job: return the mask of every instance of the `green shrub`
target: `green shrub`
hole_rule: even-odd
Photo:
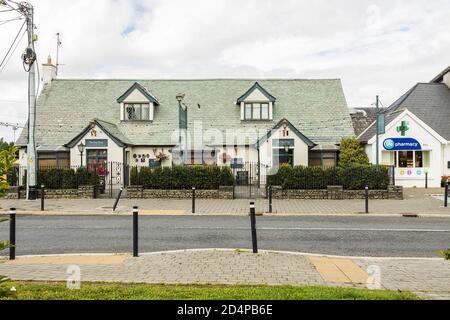
[[[340,146],[339,164],[340,166],[353,165],[369,165],[369,161],[368,157],[360,143],[358,139],[354,138],[350,138],[346,139],[342,139]]]
[[[353,165],[341,166],[337,168],[307,167],[300,166],[292,167],[288,165],[281,166],[276,174],[269,176],[268,183],[272,185],[278,185],[285,189],[325,189],[329,186],[334,185],[340,185],[347,190],[362,190],[367,184],[372,191],[376,189],[381,190],[387,189],[390,182],[388,168],[381,166],[380,167],[364,165]]]
[[[230,169],[225,167],[223,168],[216,166],[194,166],[190,167],[180,166],[175,166],[171,168],[167,167],[153,169],[148,167],[141,168],[140,171],[133,167],[132,172],[134,172],[135,177],[130,180],[133,185],[137,181],[146,189],[152,189],[181,190],[190,189],[194,187],[201,190],[217,189],[221,186],[230,186],[234,184],[234,178]]]
[[[131,185],[139,185],[139,178],[138,171],[137,167],[132,167],[130,171],[130,179]]]
[[[98,177],[93,172],[89,172],[86,167],[79,167],[76,171],[70,168],[60,168],[38,169],[37,172],[37,178],[38,186],[43,184],[46,189],[75,189],[82,185],[94,185],[94,183],[98,183]]]

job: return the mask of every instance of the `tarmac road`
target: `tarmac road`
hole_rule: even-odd
[[[450,219],[436,218],[407,218],[303,216],[299,217],[257,217],[258,241],[259,249],[356,256],[409,257],[437,257],[439,250],[450,248]],[[132,251],[132,216],[17,216],[17,255],[80,253],[126,253]],[[139,252],[149,252],[184,249],[217,248],[251,248],[250,217],[228,216],[140,216],[139,221]],[[0,224],[0,239],[9,239],[9,227],[7,222]]]

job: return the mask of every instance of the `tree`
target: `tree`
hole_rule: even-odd
[[[369,164],[369,160],[367,155],[361,145],[359,141],[355,138],[350,138],[346,139],[342,139],[340,147],[340,156],[339,165],[342,166],[354,164],[367,165]]]
[[[13,166],[16,161],[16,156],[18,148],[11,145],[0,151],[0,195],[2,195],[9,189],[9,185],[7,179],[8,175],[12,173]]]
[[[7,142],[2,138],[0,138],[0,151],[8,148],[14,145],[14,143],[12,142],[9,143]]]

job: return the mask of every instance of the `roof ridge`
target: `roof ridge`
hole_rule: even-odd
[[[117,128],[117,124],[101,119],[97,118],[92,119],[95,121],[105,122],[103,123],[105,123],[116,126]]]
[[[417,83],[410,89],[398,99],[393,103],[386,109],[386,114],[388,114],[392,112],[390,111],[395,111],[395,109],[399,106],[404,102],[405,102],[408,97],[413,93],[420,83]]]

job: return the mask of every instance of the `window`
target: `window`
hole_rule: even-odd
[[[310,167],[319,166],[325,168],[335,167],[336,165],[337,155],[335,152],[317,151],[311,151],[309,154],[309,165]]]
[[[391,152],[389,158],[389,164],[394,165],[399,168],[430,168],[430,151],[399,151],[397,152]],[[384,152],[383,155],[383,162],[385,162],[384,159]]]
[[[413,161],[414,155],[414,151],[400,151],[399,154],[399,167],[402,168],[413,168],[414,166],[414,159]]]
[[[88,167],[92,168],[92,167],[96,166],[97,167],[102,167],[102,166],[106,168],[107,160],[107,150],[88,149],[87,152],[87,161]]]
[[[415,161],[415,167],[418,168],[423,168],[423,155],[422,151],[418,151],[416,152]]]
[[[124,106],[124,119],[127,121],[146,121],[150,120],[150,107],[148,103],[141,104],[137,103],[126,103]]]
[[[269,120],[269,104],[265,103],[249,103],[245,104],[245,120]]]
[[[261,107],[261,118],[264,119],[269,119],[269,105],[267,104],[262,104]]]
[[[251,119],[252,117],[252,105],[250,104],[246,104],[245,107],[245,119]]]
[[[70,167],[70,153],[68,152],[39,152],[38,155],[38,166],[40,169],[53,168],[65,168]]]

